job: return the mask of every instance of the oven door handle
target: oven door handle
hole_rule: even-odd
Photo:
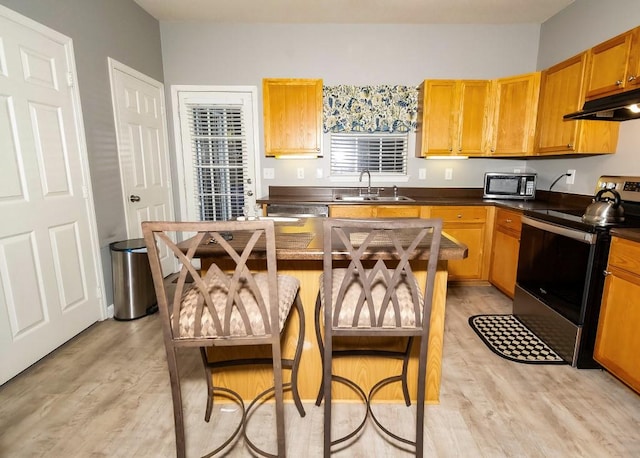
[[[565,227],[545,222],[524,216],[522,218],[522,224],[526,224],[537,228],[546,231],[573,239],[583,243],[591,244],[595,244],[597,239],[596,234]]]

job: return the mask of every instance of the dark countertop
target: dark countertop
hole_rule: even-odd
[[[640,229],[622,228],[613,228],[610,232],[612,236],[623,238],[635,242],[640,243]]]
[[[413,201],[352,201],[336,200],[335,196],[339,195],[352,196],[358,195],[359,188],[271,186],[268,195],[257,200],[260,204],[313,204],[336,205],[385,205],[456,206],[494,205],[498,207],[522,211],[544,209],[564,210],[569,209],[585,209],[591,202],[592,196],[543,191],[537,191],[535,200],[484,199],[482,195],[482,188],[418,188],[412,187],[398,188],[398,195],[409,197]],[[380,196],[393,196],[392,187],[380,188]]]
[[[323,239],[323,218],[293,218],[289,221],[274,221],[276,246],[276,256],[278,260],[313,261],[322,261],[324,252]],[[468,254],[467,246],[448,235],[444,234],[441,241],[439,260],[458,260],[466,258]],[[213,257],[227,254],[215,244],[203,243],[197,247],[197,257]],[[239,250],[245,246],[246,240],[234,239],[230,242],[232,246],[237,245]],[[189,239],[178,244],[182,249],[187,250],[192,239]],[[428,250],[424,250],[420,258],[428,256]],[[334,253],[335,256],[340,257],[340,253]]]

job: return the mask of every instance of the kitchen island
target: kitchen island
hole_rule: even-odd
[[[279,273],[295,276],[301,281],[300,293],[305,315],[304,346],[299,375],[299,391],[303,400],[315,400],[322,376],[320,353],[315,335],[314,311],[319,285],[319,278],[322,271],[323,242],[322,237],[322,218],[279,218],[275,220],[276,236],[276,251]],[[445,234],[442,239],[431,315],[427,370],[427,403],[439,403],[447,280],[447,261],[457,259],[463,259],[467,254],[467,247]],[[334,361],[334,371],[354,381],[364,387],[369,387],[378,380],[401,371],[401,361],[380,360],[373,357],[341,358]],[[215,384],[221,386],[231,386],[242,395],[250,398],[273,382],[270,368],[237,368],[227,369],[215,374]],[[296,319],[290,321],[283,337],[283,355],[292,355],[295,348],[295,341],[298,334]],[[410,392],[415,399],[418,344],[414,343],[409,371]],[[208,244],[197,250],[202,260],[202,267],[206,269],[218,253],[215,245]],[[378,399],[403,400],[400,385],[396,384],[379,393]],[[334,394],[334,399],[359,399],[347,388],[336,384]],[[426,262],[421,269],[413,260],[419,280],[424,281],[426,273]],[[402,340],[386,338],[383,343],[390,346],[402,345]],[[213,348],[208,355],[212,359],[223,359]],[[289,376],[285,370],[285,381]]]

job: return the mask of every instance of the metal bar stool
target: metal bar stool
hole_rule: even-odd
[[[161,319],[172,393],[177,457],[186,456],[185,430],[177,355],[178,347],[199,347],[206,370],[208,391],[205,421],[210,419],[214,392],[234,400],[242,409],[242,416],[237,427],[230,437],[206,456],[212,456],[228,447],[242,431],[247,447],[263,456],[285,456],[285,432],[283,394],[284,388],[291,388],[295,403],[301,416],[305,415],[297,390],[297,377],[304,336],[304,314],[298,294],[300,282],[294,277],[277,274],[274,228],[273,221],[231,221],[227,222],[143,222],[142,227],[149,258]],[[237,366],[241,364],[271,364],[273,368],[274,386],[264,391],[246,407],[240,395],[231,389],[214,386],[210,370],[217,367]],[[277,455],[262,450],[247,437],[246,426],[251,410],[269,396],[275,396],[277,443]],[[252,345],[270,345],[272,357],[240,359],[209,364],[204,350],[208,347],[254,346]],[[300,330],[293,359],[281,359],[281,334],[295,304]],[[204,273],[193,262],[202,243],[212,245],[219,253]],[[174,259],[179,267],[174,293],[169,297],[165,283],[168,272],[163,271],[163,265],[174,264]],[[291,383],[283,384],[282,367],[292,369]],[[261,264],[254,272],[246,263],[250,260]],[[178,245],[174,240],[186,240]]]
[[[381,219],[377,220],[329,219],[323,223],[324,242],[323,271],[315,312],[316,334],[321,352],[323,367],[323,376],[317,406],[324,397],[324,457],[330,456],[332,447],[354,437],[363,427],[369,415],[380,430],[397,441],[414,447],[416,456],[423,457],[425,385],[429,323],[442,228],[442,219]],[[385,385],[401,382],[406,405],[411,403],[407,386],[407,368],[413,339],[419,340],[419,349],[415,439],[408,439],[392,432],[375,416],[372,406],[373,397]],[[360,356],[364,354],[403,359],[403,366],[401,374],[385,378],[372,386],[368,393],[354,382],[333,372],[332,361],[334,357]],[[345,384],[358,393],[366,404],[366,412],[363,419],[356,428],[346,435],[332,441],[331,381]],[[334,351],[334,338],[364,337],[394,337],[407,339],[407,345],[404,351],[391,351],[387,348],[372,348]],[[411,260],[427,264],[426,283],[421,287],[412,268]]]

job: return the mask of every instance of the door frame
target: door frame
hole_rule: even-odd
[[[254,174],[256,199],[258,197],[257,193],[261,191],[261,176],[260,169],[261,161],[259,137],[258,96],[258,88],[255,86],[242,86],[244,85],[233,86],[200,85],[171,85],[171,98],[172,106],[171,110],[173,121],[175,148],[175,161],[177,169],[178,189],[179,194],[180,216],[182,221],[189,220],[186,181],[185,176],[186,172],[185,167],[181,128],[179,97],[180,92],[216,92],[245,93],[251,96],[252,103],[250,108],[253,119],[253,130],[247,135],[252,135],[254,142],[254,161],[255,167]]]
[[[127,234],[127,238],[131,238],[129,216],[127,211],[128,201],[128,194],[124,186],[125,181],[123,176],[124,172],[122,164],[122,142],[117,113],[116,111],[117,103],[115,89],[115,70],[120,71],[132,77],[140,80],[158,89],[162,95],[163,104],[161,110],[162,123],[165,129],[164,138],[164,146],[166,153],[163,159],[167,166],[168,176],[167,178],[171,187],[171,197],[167,203],[167,208],[170,210],[172,218],[175,218],[174,196],[171,173],[171,165],[168,141],[168,125],[166,117],[166,109],[164,84],[108,56],[108,66],[114,121],[114,125],[116,137],[121,189],[121,194]]]

